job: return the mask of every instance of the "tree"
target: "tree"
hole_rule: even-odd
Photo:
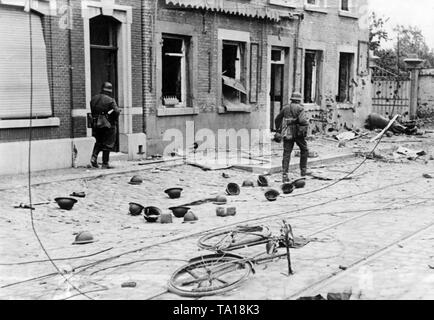
[[[369,29],[370,33],[369,37],[370,41],[370,48],[379,59],[377,65],[388,71],[398,74],[407,69],[407,67],[404,60],[410,56],[415,54],[420,58],[425,60],[424,68],[434,68],[434,50],[427,45],[425,38],[421,30],[415,26],[409,26],[397,25],[394,29],[398,38],[392,50],[382,48],[382,42],[390,40],[389,34],[386,30],[386,26],[390,18],[382,17],[378,17],[374,11],[370,17],[370,25]]]
[[[370,50],[373,50],[375,52],[380,49],[382,40],[383,41],[388,41],[389,39],[389,35],[385,28],[386,23],[390,20],[388,19],[390,18],[378,17],[375,12],[372,12],[371,16],[370,17],[369,36]]]
[[[398,40],[395,46],[395,51],[399,59],[399,64],[401,69],[404,69],[405,67],[404,59],[408,57],[413,54],[417,55],[420,58],[425,60],[424,68],[432,68],[434,65],[434,52],[427,44],[424,36],[422,32],[418,27],[414,26],[407,26],[399,25],[393,30],[396,31],[398,36]]]

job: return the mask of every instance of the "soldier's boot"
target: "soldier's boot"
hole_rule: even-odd
[[[300,168],[301,176],[304,177],[312,174],[312,172],[307,170],[308,157],[309,155],[308,151],[304,151],[306,152],[301,152],[300,161]]]
[[[289,173],[283,173],[282,178],[283,183],[286,183],[290,181],[288,174]]]
[[[102,168],[105,169],[111,169],[114,168],[109,165],[109,163],[110,151],[103,151],[103,161]]]
[[[95,147],[93,151],[91,159],[91,163],[92,167],[97,168],[99,168],[98,161],[97,163],[99,151],[97,147]]]

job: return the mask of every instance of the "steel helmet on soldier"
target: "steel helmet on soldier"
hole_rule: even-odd
[[[113,87],[111,83],[109,82],[105,82],[102,87],[102,91],[105,92],[112,93],[113,91]]]
[[[291,101],[296,101],[300,102],[302,101],[302,97],[300,92],[294,92],[291,97]]]

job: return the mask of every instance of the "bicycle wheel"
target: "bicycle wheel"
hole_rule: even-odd
[[[268,228],[260,227],[239,227],[230,230],[220,231],[209,234],[202,237],[198,240],[198,246],[203,249],[214,251],[229,251],[238,249],[243,247],[256,245],[268,241],[268,237],[272,234],[271,233]]]
[[[251,263],[238,256],[223,254],[196,258],[174,272],[168,283],[168,291],[184,297],[199,297],[217,295],[232,290],[237,287],[248,278],[253,269]]]

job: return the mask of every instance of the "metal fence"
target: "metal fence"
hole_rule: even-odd
[[[399,75],[393,73],[379,67],[373,68],[372,81],[372,88],[373,112],[377,113],[383,116],[391,118],[397,114],[401,114],[404,120],[409,120],[410,116],[410,94],[411,82],[409,73],[403,73]]]

